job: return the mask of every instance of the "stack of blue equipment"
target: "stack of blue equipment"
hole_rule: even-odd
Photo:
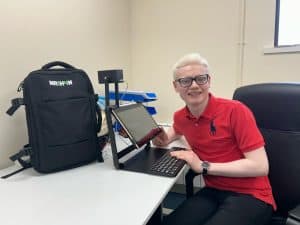
[[[119,91],[119,95],[118,97],[119,101],[123,101],[141,103],[146,103],[157,100],[156,94],[152,92],[136,91]],[[98,103],[101,108],[101,109],[105,109],[105,96],[99,96],[98,99]],[[153,115],[157,113],[155,107],[146,105],[148,106],[145,106],[147,110],[150,115]],[[116,95],[114,91],[109,91],[109,98],[110,100],[114,100],[116,99]],[[116,123],[115,122],[114,127],[115,131],[119,131],[121,127],[120,124]]]
[[[120,101],[124,101],[142,103],[146,103],[157,100],[157,98],[156,94],[152,92],[136,91],[120,91],[119,94],[118,98]],[[98,103],[103,110],[105,107],[105,96],[99,96],[98,101]],[[146,106],[147,109],[150,115],[153,115],[157,113],[155,107],[151,106]],[[114,91],[110,91],[109,94],[109,99],[111,100],[115,100],[116,98],[115,92]]]

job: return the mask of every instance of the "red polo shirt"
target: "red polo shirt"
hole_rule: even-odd
[[[195,118],[189,111],[187,107],[181,109],[174,113],[174,122],[173,126],[176,133],[184,136],[191,147],[199,157],[202,160],[219,163],[224,162],[228,162],[245,158],[243,153],[258,149],[265,144],[262,136],[256,125],[256,122],[252,113],[245,105],[237,101],[213,97],[210,93],[210,98],[207,106],[204,112],[199,118]],[[249,194],[271,205],[276,209],[276,205],[272,194],[272,190],[267,176],[238,178],[208,175],[204,177],[206,186],[218,189],[231,191],[240,193]]]

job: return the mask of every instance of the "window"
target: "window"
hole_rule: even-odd
[[[276,17],[275,30],[274,47],[284,47],[291,46],[300,45],[300,15],[299,11],[300,7],[300,1],[298,0],[276,0]]]

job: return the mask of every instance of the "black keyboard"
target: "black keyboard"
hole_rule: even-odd
[[[181,169],[182,169],[186,162],[185,161],[171,156],[169,152],[165,154],[158,160],[158,161],[154,163],[150,169],[151,172],[155,174],[170,177],[175,177]]]

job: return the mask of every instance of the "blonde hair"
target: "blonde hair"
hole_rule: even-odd
[[[209,73],[209,66],[207,60],[204,58],[198,53],[189,53],[191,54],[187,54],[180,58],[174,65],[172,69],[173,71],[173,76],[175,80],[176,78],[176,73],[177,69],[178,69],[185,66],[194,64],[199,65],[201,65],[207,68],[207,69]]]

